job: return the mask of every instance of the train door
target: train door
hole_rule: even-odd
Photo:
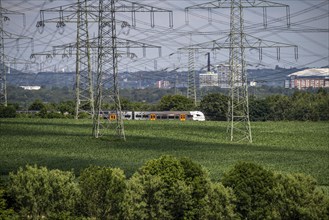
[[[186,119],[186,115],[184,114],[180,114],[179,118],[181,122],[182,121],[185,121]]]
[[[116,120],[117,116],[115,113],[111,113],[109,119],[111,120],[109,121],[113,121]]]
[[[155,119],[156,121],[156,114],[152,113],[151,115],[150,113],[150,120],[154,121]]]

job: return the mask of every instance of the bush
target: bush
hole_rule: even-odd
[[[203,98],[200,103],[200,107],[203,112],[206,116],[207,120],[212,120],[225,121],[227,120],[228,106],[229,97],[219,93],[215,93],[213,94],[209,94],[204,97]]]
[[[187,111],[194,110],[195,108],[193,100],[181,95],[164,95],[159,102],[158,107],[160,111]]]
[[[19,169],[16,174],[10,172],[9,192],[14,201],[17,210],[22,218],[30,218],[34,219],[49,218],[55,218],[57,219],[64,216],[69,216],[73,214],[77,202],[79,198],[79,192],[77,183],[75,182],[75,178],[72,172],[66,172],[58,170],[49,170],[44,167],[31,166],[27,165],[26,169],[20,168]]]
[[[215,183],[211,184],[211,191],[209,195],[208,204],[207,217],[206,219],[214,220],[217,219],[239,219],[239,217],[236,213],[236,208],[235,204],[236,200],[233,190],[231,188],[227,188],[222,185],[222,183]]]
[[[301,174],[295,174],[289,175],[276,174],[276,180],[278,183],[278,188],[276,192],[279,196],[277,201],[280,218],[288,220],[293,219],[329,219],[329,198],[321,191],[316,189],[316,181],[312,177]]]
[[[171,156],[162,156],[161,158],[149,161],[134,174],[132,178],[128,181],[127,192],[125,198],[125,215],[127,219],[206,219],[209,209],[215,210],[215,208],[208,208],[213,201],[209,201],[209,197],[211,192],[211,182],[207,172],[199,165],[186,158],[178,159]]]
[[[0,118],[15,118],[16,116],[16,109],[15,107],[11,105],[7,106],[4,106],[0,105]]]
[[[125,182],[125,176],[122,170],[118,169],[114,169],[103,167],[94,166],[90,166],[81,172],[80,180],[80,184],[82,199],[82,214],[86,215],[86,216],[98,219],[122,219],[122,204],[126,187]]]
[[[222,182],[224,186],[232,188],[235,194],[237,199],[236,203],[237,211],[242,218],[251,219],[277,219],[278,215],[275,208],[277,197],[274,190],[276,186],[274,173],[266,170],[260,166],[251,163],[243,162],[239,162],[234,168],[224,175]]]
[[[0,188],[0,219],[5,220],[9,220],[18,219],[18,217],[16,213],[15,213],[13,209],[7,207],[7,203],[4,197],[5,190],[4,192],[4,190]]]

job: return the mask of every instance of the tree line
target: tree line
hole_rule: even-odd
[[[329,219],[329,196],[318,188],[314,178],[300,174],[283,174],[268,170],[259,165],[246,162],[239,162],[233,168],[223,175],[221,181],[211,181],[207,169],[187,158],[178,158],[166,155],[159,158],[148,161],[129,178],[126,177],[123,170],[116,168],[93,166],[83,169],[78,177],[71,171],[50,170],[45,167],[31,166],[21,167],[15,172],[10,173],[8,183],[0,189],[0,219],[121,219],[125,220],[134,219],[203,219],[207,220],[230,219]]]
[[[302,121],[329,121],[329,94],[325,89],[320,89],[316,92],[296,91],[290,96],[286,95],[276,94],[261,98],[253,96],[249,96],[249,113],[251,121],[279,121],[283,120]],[[126,98],[121,98],[121,109],[129,111],[186,111],[197,110],[202,111],[205,115],[207,120],[214,120],[223,121],[227,120],[229,97],[222,93],[212,93],[204,96],[196,107],[193,100],[181,95],[164,95],[157,103],[153,104],[145,102],[135,102],[131,101]],[[37,98],[35,101],[28,106],[28,110],[39,111],[35,116],[46,118],[73,118],[75,106],[74,101],[62,101],[58,103],[46,103]],[[8,107],[0,106],[0,117],[17,117],[16,111],[22,108],[17,104],[10,104]],[[108,104],[104,104],[103,109],[110,110],[114,110],[114,105]],[[80,118],[89,116],[84,114]],[[21,113],[19,116],[22,117]]]

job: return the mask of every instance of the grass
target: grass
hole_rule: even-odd
[[[127,176],[131,176],[140,166],[148,160],[160,157],[161,155],[168,154],[180,157],[188,157],[201,164],[208,169],[213,180],[219,180],[222,174],[229,169],[238,161],[252,161],[262,165],[267,168],[281,172],[290,173],[304,173],[314,176],[323,187],[329,188],[329,122],[262,122],[252,123],[253,144],[239,143],[233,143],[227,140],[226,122],[198,122],[188,121],[184,122],[172,121],[125,121],[125,127],[127,142],[116,140],[113,134],[96,139],[91,136],[91,120],[37,119],[1,119],[0,131],[1,135],[0,150],[0,173],[5,179],[9,172],[14,171],[19,167],[28,164],[36,164],[64,170],[73,170],[78,174],[80,170],[92,164],[123,168]]]

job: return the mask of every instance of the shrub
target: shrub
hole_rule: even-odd
[[[233,190],[231,188],[227,188],[222,185],[222,183],[215,183],[211,184],[211,191],[209,194],[208,204],[207,217],[206,219],[214,220],[217,219],[239,219],[239,217],[236,213],[236,208],[235,204],[236,200]]]
[[[15,118],[16,116],[16,110],[14,106],[10,105],[5,107],[5,106],[0,105],[0,118]]]
[[[60,216],[70,216],[74,211],[79,195],[78,185],[75,181],[75,178],[72,172],[66,172],[58,170],[49,170],[44,167],[31,166],[27,165],[26,169],[20,168],[15,175],[15,173],[10,173],[9,192],[14,201],[14,202],[19,213],[22,218],[30,218],[34,219],[49,218],[60,218]]]
[[[125,182],[125,176],[122,170],[103,167],[94,166],[90,166],[81,172],[80,180],[80,184],[82,199],[82,204],[83,214],[89,217],[100,219],[122,219],[122,204],[126,187]]]
[[[222,182],[224,186],[232,188],[237,199],[236,203],[237,211],[242,218],[251,219],[277,219],[278,212],[276,212],[275,205],[277,198],[274,190],[276,186],[274,173],[263,168],[261,166],[246,162],[241,162],[234,166],[235,167],[223,176]]]
[[[321,191],[316,189],[316,181],[312,177],[301,174],[290,174],[286,175],[278,174],[276,176],[276,180],[278,183],[278,188],[276,192],[279,196],[277,201],[279,214],[281,219],[288,219],[286,220],[295,219],[329,219],[329,198]]]
[[[178,159],[171,156],[163,156],[158,159],[149,161],[142,167],[133,176],[128,182],[127,190],[125,198],[125,215],[127,219],[203,219],[206,217],[208,208],[208,197],[211,190],[211,182],[206,171],[199,165],[194,163],[188,159]]]
[[[4,197],[5,190],[4,192],[4,190],[0,188],[0,219],[5,220],[9,220],[18,219],[18,217],[16,213],[15,213],[13,209],[7,207],[7,203]]]

